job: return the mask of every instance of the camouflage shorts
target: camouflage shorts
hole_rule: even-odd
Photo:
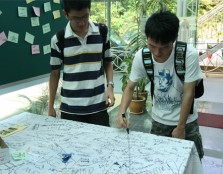
[[[199,127],[196,119],[195,121],[194,121],[190,123],[186,124],[186,129],[185,127],[186,133],[186,140],[194,141],[196,147],[199,155],[200,159],[203,158],[204,154],[203,148],[201,135],[199,131]],[[172,137],[172,133],[173,129],[177,126],[171,126],[162,124],[157,122],[153,120],[151,133],[154,134],[164,136]]]

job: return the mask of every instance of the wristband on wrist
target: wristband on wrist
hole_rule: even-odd
[[[111,85],[113,89],[114,87],[114,83],[112,81],[108,81],[110,82],[107,82],[107,88],[110,84]]]

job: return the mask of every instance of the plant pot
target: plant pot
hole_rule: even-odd
[[[146,90],[142,92],[138,92],[138,96],[142,96],[145,97],[144,106],[146,103],[148,95],[148,91]],[[136,91],[135,90],[133,95],[135,96],[136,95]]]
[[[131,114],[138,115],[142,114],[143,112],[145,100],[145,97],[139,96],[139,99],[135,99],[133,98],[129,106],[130,112]]]

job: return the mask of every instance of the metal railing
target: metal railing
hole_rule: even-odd
[[[219,12],[223,11],[223,1],[221,2],[214,7],[209,11],[200,17],[198,19],[198,25],[202,25],[204,23],[208,20],[210,19],[214,19],[211,17],[213,17],[217,14],[219,14]]]
[[[128,57],[129,55],[129,51],[127,50],[127,46],[123,46],[121,47],[113,47],[111,48],[111,52],[113,60],[113,69],[118,72],[123,72],[125,68],[125,65],[123,63],[124,58]]]
[[[222,42],[220,43],[197,43],[198,48],[197,48],[200,54],[199,59],[199,63],[203,72],[207,77],[207,74],[212,73],[216,73],[220,74],[223,73],[223,44]]]
[[[198,16],[197,24],[198,38],[202,39],[203,40],[211,39],[216,41],[218,42],[223,40],[223,36],[219,35],[219,34],[223,32],[223,0],[209,11],[203,15],[199,17]]]

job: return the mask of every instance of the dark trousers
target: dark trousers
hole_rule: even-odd
[[[64,119],[75,121],[88,123],[93,124],[105,126],[110,126],[109,121],[109,116],[107,110],[103,110],[105,111],[101,111],[96,113],[84,115],[70,114],[62,112],[61,113],[61,118]]]

